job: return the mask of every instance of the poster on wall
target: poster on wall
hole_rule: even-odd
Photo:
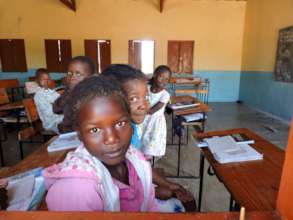
[[[293,82],[293,26],[291,26],[286,28],[280,29],[279,34],[278,46],[276,58],[275,73],[275,78],[277,81],[292,82]]]

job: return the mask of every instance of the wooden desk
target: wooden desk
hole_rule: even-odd
[[[183,102],[189,102],[200,103],[200,105],[195,107],[188,108],[182,109],[172,110],[176,116],[187,115],[187,114],[200,113],[207,113],[211,110],[208,105],[203,103],[196,98],[191,96],[172,96],[170,100],[170,103],[173,104]]]
[[[170,100],[171,100],[171,104],[174,104],[180,102],[189,102],[198,103],[201,105],[194,107],[182,109],[172,110],[172,126],[171,124],[172,130],[172,134],[171,143],[173,146],[174,142],[174,136],[175,134],[174,129],[174,125],[173,121],[174,119],[174,115],[177,116],[181,116],[196,113],[203,113],[203,119],[196,122],[198,126],[199,123],[201,127],[200,131],[203,132],[205,127],[205,123],[206,113],[210,111],[211,110],[208,105],[205,104],[201,102],[197,99],[191,96],[172,96]],[[167,177],[172,178],[196,179],[199,177],[191,176],[181,176],[180,173],[181,143],[182,136],[181,134],[177,134],[179,138],[178,145],[177,158],[177,172],[175,176],[172,175]],[[181,126],[182,126],[186,127],[187,133],[186,138],[187,136],[187,140],[186,141],[188,145],[188,138],[189,126],[195,126],[195,122],[191,123],[181,122]]]
[[[47,150],[47,146],[57,137],[53,137],[48,142],[44,144],[38,149],[32,153],[24,159],[15,165],[6,169],[2,170],[0,170],[0,178],[11,176],[34,168],[41,167],[47,167],[59,162],[60,162],[64,159],[66,155],[69,150],[59,151],[60,152],[49,153]]]
[[[21,101],[15,101],[17,102],[13,102],[3,105],[0,106],[0,111],[6,111],[19,109],[23,109],[24,107],[23,102]]]
[[[276,209],[276,201],[278,193],[285,153],[279,148],[268,141],[249,130],[244,128],[237,129],[234,129],[222,131],[218,131],[203,133],[194,133],[193,135],[196,139],[200,139],[213,136],[222,136],[237,133],[242,133],[255,140],[255,144],[251,145],[256,150],[264,155],[263,160],[246,162],[221,164],[216,161],[208,148],[202,148],[201,154],[200,171],[200,189],[198,205],[200,209],[201,202],[203,181],[204,159],[205,157],[213,169],[218,178],[225,186],[230,193],[232,197],[240,206],[244,206],[247,211],[270,211]]]
[[[239,213],[209,213],[177,214],[155,213],[121,213],[91,212],[46,212],[43,211],[39,212],[1,212],[1,220],[53,220],[79,220],[83,219],[90,220],[150,220],[179,220],[177,219],[184,220],[239,220]],[[252,212],[250,213],[246,213],[246,219],[255,220],[280,220],[281,218],[277,212]]]

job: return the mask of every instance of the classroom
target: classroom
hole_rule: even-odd
[[[293,149],[293,0],[42,0],[0,0],[0,219],[124,219],[293,219],[293,212],[290,208],[290,199],[293,195],[292,157]]]

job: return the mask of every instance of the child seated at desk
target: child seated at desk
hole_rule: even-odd
[[[58,126],[59,131],[62,133],[70,132],[73,131],[71,116],[71,115],[64,114],[64,113],[68,111],[70,107],[67,106],[67,102],[70,97],[70,93],[76,85],[82,81],[86,78],[94,74],[95,72],[95,66],[93,62],[89,57],[83,56],[77,56],[72,59],[69,63],[68,67],[68,71],[66,79],[66,86],[65,90],[59,98],[54,102],[53,106],[53,110],[55,114],[59,114],[64,115],[64,119],[63,120]]]
[[[48,190],[46,201],[49,210],[60,211],[140,211],[146,212],[157,210],[154,194],[154,188],[152,184],[152,177],[150,164],[146,161],[141,153],[130,146],[130,141],[132,134],[132,130],[130,118],[130,112],[127,100],[118,83],[108,80],[102,76],[94,76],[84,80],[74,88],[71,95],[72,99],[70,103],[72,107],[72,119],[75,127],[83,144],[77,148],[74,152],[70,152],[62,163],[48,168],[44,171],[45,180]]]
[[[42,122],[43,128],[46,130],[52,131],[56,133],[59,133],[57,125],[63,120],[63,115],[58,115],[53,112],[52,106],[55,101],[60,95],[54,90],[49,88],[50,78],[50,76],[46,69],[42,69],[42,71],[37,71],[36,78],[36,80],[40,88],[37,91],[34,97],[34,101],[40,118]]]

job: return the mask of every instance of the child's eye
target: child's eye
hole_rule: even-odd
[[[100,129],[95,127],[96,128],[91,128],[90,131],[90,133],[96,133],[100,131]]]
[[[130,102],[135,102],[139,99],[136,97],[131,97],[130,100]]]
[[[122,122],[118,122],[116,125],[117,127],[121,127],[125,126],[126,122],[125,121],[120,121]]]

